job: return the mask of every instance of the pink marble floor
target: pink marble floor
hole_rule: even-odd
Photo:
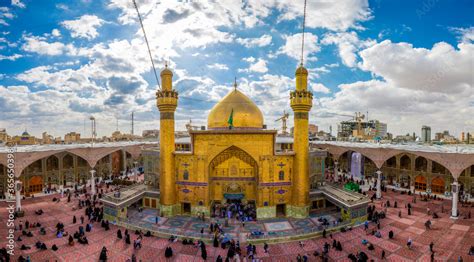
[[[330,261],[349,261],[346,255],[363,250],[373,261],[381,261],[381,254],[384,249],[387,261],[430,261],[429,243],[434,242],[435,261],[457,261],[458,256],[462,256],[465,261],[474,261],[474,257],[468,257],[469,246],[474,245],[474,220],[461,219],[453,220],[449,218],[450,201],[442,201],[418,202],[413,205],[417,211],[408,217],[404,204],[412,201],[412,196],[403,195],[389,191],[385,193],[383,201],[390,200],[393,206],[394,200],[398,201],[399,208],[388,208],[387,218],[382,220],[381,239],[367,235],[363,228],[355,228],[351,231],[333,234],[333,238],[341,242],[343,247],[342,253],[332,249],[329,253]],[[58,221],[64,222],[67,232],[72,233],[77,230],[78,223],[72,225],[72,215],[79,217],[84,214],[84,209],[73,211],[72,207],[76,202],[67,203],[66,198],[61,199],[60,203],[51,202],[53,195],[23,201],[23,208],[26,212],[26,216],[18,220],[43,223],[48,233],[45,237],[38,234],[38,229],[33,229],[33,238],[23,237],[23,242],[18,242],[14,262],[19,255],[25,257],[29,255],[32,261],[97,261],[102,247],[106,246],[108,250],[108,261],[125,261],[135,254],[140,261],[166,261],[164,257],[164,249],[171,244],[167,240],[154,237],[144,238],[141,250],[134,250],[132,246],[125,244],[123,240],[116,239],[117,226],[111,226],[111,231],[105,231],[96,223],[92,231],[86,234],[89,240],[90,245],[82,245],[77,243],[72,247],[67,244],[67,238],[55,239],[55,226]],[[262,246],[257,246],[257,257],[265,261],[296,261],[297,254],[307,254],[311,261],[320,261],[311,254],[316,250],[321,251],[325,241],[332,243],[330,238],[325,239],[321,238],[305,240],[303,248],[296,242],[270,245],[270,253],[264,253]],[[170,261],[202,261],[199,250],[191,246],[184,246],[179,243],[171,243],[175,255]],[[437,210],[441,218],[433,220],[432,229],[426,230],[423,223],[430,218],[425,212],[427,205],[432,210]],[[207,244],[208,261],[214,261],[218,255],[226,257],[227,251]],[[33,245],[38,240],[44,241],[49,249],[45,251],[40,251],[35,248],[25,251],[19,251],[20,244]],[[6,243],[6,225],[2,222],[0,226],[0,243],[3,248]],[[4,221],[7,216],[6,203],[0,203],[0,220]],[[366,239],[375,245],[375,250],[369,251],[366,246],[361,244],[361,239]],[[412,249],[406,248],[406,241],[410,237],[414,240]],[[45,213],[40,216],[35,216],[34,211],[41,208]],[[388,239],[388,233],[391,229],[395,234],[394,239]],[[381,210],[381,201],[374,201],[377,210]],[[50,249],[55,243],[60,249],[55,252]],[[444,206],[446,213],[440,213],[441,202]],[[461,214],[467,212],[469,208],[461,208]],[[398,216],[398,210],[402,210],[402,220]],[[136,235],[131,233],[132,243]]]

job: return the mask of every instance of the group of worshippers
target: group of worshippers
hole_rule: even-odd
[[[217,204],[212,207],[211,217],[215,217],[231,219],[234,218],[242,222],[251,221],[256,221],[256,209],[254,204],[250,203],[245,204],[238,202],[232,202],[234,203]]]

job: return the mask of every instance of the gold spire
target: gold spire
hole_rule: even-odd
[[[162,88],[163,90],[170,91],[172,90],[172,79],[173,75],[172,71],[168,68],[168,64],[169,63],[165,62],[165,68],[161,71],[160,76],[161,76]]]
[[[234,91],[238,90],[237,89],[237,85],[236,78],[235,76],[234,85]]]

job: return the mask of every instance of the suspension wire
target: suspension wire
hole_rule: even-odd
[[[158,86],[160,91],[161,91],[161,87],[158,76],[156,70],[152,55],[151,51],[147,37],[145,30],[139,10],[137,4],[135,0],[132,0],[132,1],[137,12],[138,18],[143,32],[145,41],[147,46],[148,52],[152,66],[153,72]]]
[[[306,12],[306,5],[307,1],[305,0],[304,3],[303,20],[302,37],[301,55],[301,66],[303,66],[304,52],[304,44],[305,28]]]

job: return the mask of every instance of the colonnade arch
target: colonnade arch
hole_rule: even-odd
[[[432,193],[440,194],[444,194],[450,190],[450,184],[453,179],[446,167],[434,160],[412,153],[408,153],[402,152],[386,160],[382,167],[382,171],[385,175],[385,184],[392,185],[399,187],[424,192],[430,189]],[[433,180],[438,177],[434,182],[435,191],[432,190]]]
[[[126,160],[131,163],[131,154],[122,149],[111,149],[104,151],[98,160],[93,163],[91,167],[91,161],[86,160],[84,154],[76,154],[73,150],[59,151],[51,151],[50,154],[41,154],[35,159],[30,159],[28,164],[22,169],[19,178],[23,184],[23,188],[22,192],[27,196],[49,190],[58,190],[62,187],[71,187],[75,185],[85,184],[90,177],[90,169],[96,169],[96,177],[101,177],[105,178],[111,175],[118,175],[127,168]],[[122,158],[117,163],[118,167],[116,168],[117,174],[113,174],[112,161],[112,155]]]

